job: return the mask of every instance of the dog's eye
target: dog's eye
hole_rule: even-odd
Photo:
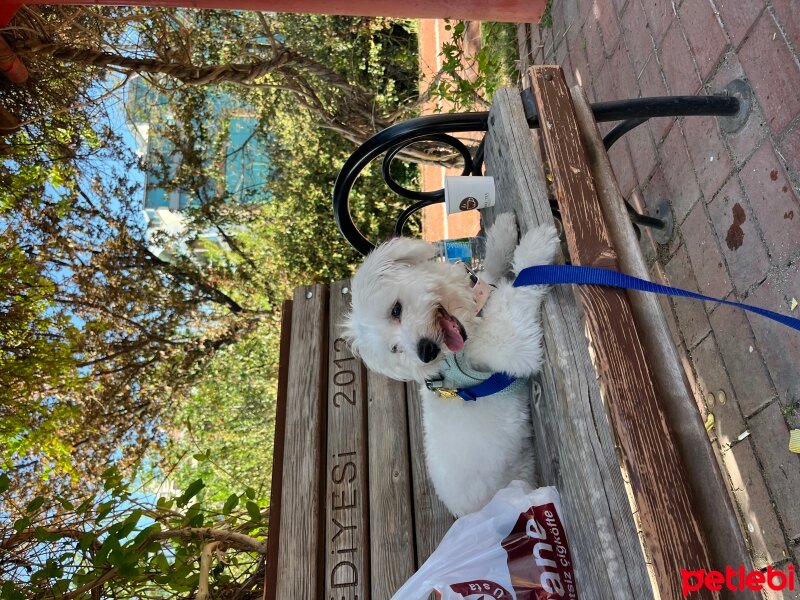
[[[402,311],[402,307],[399,301],[397,301],[393,306],[391,312],[391,316],[395,319],[399,320],[401,317]]]

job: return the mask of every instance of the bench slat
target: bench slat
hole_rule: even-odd
[[[286,415],[286,398],[287,392],[291,334],[292,300],[287,300],[282,303],[281,316],[281,327],[277,393],[273,453],[273,464],[270,494],[270,504],[267,557],[263,600],[276,600],[276,587],[280,547],[279,549],[281,510],[281,500],[283,485],[283,463]]]
[[[649,365],[633,319],[630,304],[624,291],[594,286],[578,286],[591,342],[597,357],[598,369],[607,401],[608,411],[631,483],[654,572],[655,582],[662,597],[675,598],[681,596],[680,570],[707,568],[710,563],[709,552],[690,500],[690,489],[664,414],[659,405]],[[534,67],[527,71],[539,112],[542,135],[564,224],[571,257],[574,264],[618,269],[616,254],[611,244],[579,132],[570,94],[560,67]],[[701,597],[712,597],[712,593],[705,589]]]
[[[327,349],[327,289],[321,285],[295,289],[292,308],[291,345],[285,406],[286,416],[279,542],[280,548],[277,571],[276,598],[283,600],[306,600],[319,597],[323,590],[321,572],[323,543],[321,538],[323,509],[321,503],[324,443],[326,362],[323,357]]]
[[[648,355],[658,367],[653,372],[660,402],[671,424],[680,423],[680,427],[673,427],[676,442],[699,512],[699,517],[710,546],[714,568],[723,571],[726,565],[747,565],[752,570],[752,560],[748,553],[732,502],[681,364],[657,295],[629,291],[629,297],[639,332]],[[571,91],[578,121],[611,239],[618,253],[623,272],[645,279],[649,278],[648,270],[624,203],[597,125],[594,120],[589,103],[582,88],[575,86]],[[756,591],[745,590],[737,594],[737,598],[761,598]]]
[[[543,315],[545,343],[545,366],[542,373],[543,391],[541,399],[532,406],[541,485],[555,485],[561,493],[568,537],[572,546],[579,595],[583,598],[620,598],[639,599],[652,598],[652,592],[604,410],[599,387],[588,351],[578,304],[571,289],[561,286],[553,289],[546,299]],[[484,225],[488,226],[499,212],[515,211],[523,232],[541,223],[553,223],[541,166],[537,161],[518,91],[501,89],[494,95],[486,146],[486,166],[497,182],[497,203],[493,210],[483,210]]]
[[[371,597],[376,600],[390,597],[415,572],[414,540],[409,453],[408,425],[405,398],[405,385],[368,371],[367,376],[368,404],[369,492],[370,527],[370,539],[374,541],[370,549]]]
[[[355,358],[343,338],[341,323],[350,303],[350,293],[342,293],[349,288],[349,279],[331,284],[328,359],[327,458],[325,503],[326,507],[325,536],[325,598],[348,599],[369,599],[369,493],[367,477],[366,410],[365,370],[361,361]]]
[[[411,467],[413,479],[414,516],[416,544],[416,565],[418,569],[436,548],[455,520],[438,497],[430,480],[425,462],[422,419],[419,391],[416,384],[408,383],[407,390]]]

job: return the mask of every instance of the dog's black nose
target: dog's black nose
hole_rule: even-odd
[[[418,357],[425,363],[429,363],[437,357],[440,351],[439,346],[430,339],[424,338],[420,340],[418,347]]]

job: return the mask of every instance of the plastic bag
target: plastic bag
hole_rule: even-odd
[[[490,503],[478,512],[459,518],[448,531],[437,548],[419,570],[393,595],[393,600],[426,600],[433,590],[441,600],[459,600],[512,599],[523,600],[578,599],[570,551],[567,544],[558,492],[555,487],[545,487],[534,490],[521,481],[515,481],[497,493]]]

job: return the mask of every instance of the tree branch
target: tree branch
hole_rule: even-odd
[[[216,541],[206,544],[203,548],[200,559],[198,591],[196,596],[196,600],[209,600],[209,578],[211,567],[211,560],[213,552],[223,543]]]

